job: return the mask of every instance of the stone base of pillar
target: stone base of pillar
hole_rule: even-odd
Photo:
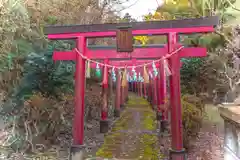
[[[151,99],[148,95],[147,100],[149,102],[151,102]]]
[[[151,107],[152,105],[152,110],[155,111],[156,111],[156,105],[152,104]],[[157,117],[156,116],[156,118],[157,118]]]
[[[155,111],[154,105],[151,105],[152,110]]]
[[[169,125],[167,120],[161,120],[160,123],[160,132],[164,133],[162,132],[168,132],[168,125]]]
[[[150,103],[153,107],[154,104],[152,99],[151,99]]]
[[[119,116],[120,118],[120,109],[115,109],[114,112],[114,117],[118,118]]]
[[[69,160],[84,160],[84,156],[85,146],[83,145],[73,145],[70,147],[70,151]]]
[[[120,104],[120,109],[124,110],[123,109],[125,108],[124,104]]]
[[[187,156],[186,151],[185,149],[180,150],[176,150],[170,149],[169,152],[169,160],[177,160],[175,159],[187,160]]]
[[[100,120],[100,133],[107,133],[109,128],[109,121],[107,120]]]
[[[157,112],[156,115],[156,119],[157,121],[161,121],[163,119],[162,112]]]

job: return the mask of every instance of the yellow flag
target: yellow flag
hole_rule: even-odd
[[[143,46],[146,45],[149,40],[150,39],[146,36],[135,36],[134,39],[139,41]]]
[[[144,66],[144,74],[143,72],[144,81],[145,83],[149,83],[149,77],[146,66]]]

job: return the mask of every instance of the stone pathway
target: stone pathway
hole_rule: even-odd
[[[121,116],[116,122],[112,129],[105,137],[103,145],[99,149],[96,154],[97,157],[106,158],[126,159],[137,160],[141,159],[146,160],[158,160],[164,158],[159,152],[159,142],[156,130],[155,114],[152,110],[150,104],[145,100],[141,98],[131,95],[125,109],[121,114]]]

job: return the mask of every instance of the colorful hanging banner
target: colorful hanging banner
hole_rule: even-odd
[[[144,66],[144,73],[143,71],[144,81],[145,83],[149,83],[149,77],[146,66]]]
[[[149,71],[149,74],[150,78],[153,78],[153,75],[151,71]]]
[[[99,64],[97,62],[96,67],[96,75],[99,79],[101,76],[101,71],[99,67]]]
[[[103,85],[108,85],[108,70],[106,64],[103,69],[104,69],[103,76],[103,83],[102,81]]]
[[[117,66],[114,67],[120,69],[129,68],[137,68],[144,67],[146,65],[150,65],[152,64],[154,75],[155,76],[157,76],[158,72],[156,68],[155,62],[159,62],[163,60],[165,60],[173,55],[177,53],[185,47],[183,46],[180,47],[174,51],[159,59],[152,61],[154,62],[145,63],[147,64],[142,64],[134,66],[119,66],[115,67]],[[75,48],[76,51],[80,56],[88,61],[93,62],[91,63],[95,63],[97,64],[97,68],[96,66],[98,73],[99,71],[98,76],[100,72],[100,76],[101,75],[100,70],[98,67],[98,63],[99,64],[103,66],[106,64],[100,63],[98,62],[87,58],[86,56],[82,55],[82,53],[80,52]],[[106,66],[111,68],[115,66],[109,65]],[[170,71],[169,69],[168,71]]]
[[[137,74],[134,67],[132,68],[133,76],[133,81],[137,81]]]
[[[127,69],[125,68],[123,73],[122,76],[122,85],[124,88],[127,84]]]
[[[90,65],[90,61],[87,61],[86,66],[86,78],[90,78],[91,76],[91,70]]]
[[[164,67],[165,75],[168,76],[172,75],[172,73],[169,67],[169,65],[167,61],[167,60],[164,59],[163,61]]]
[[[164,63],[164,67],[165,75],[168,76],[172,75],[171,69],[170,69],[167,61],[165,60],[168,58],[177,53],[182,49],[185,47],[183,46],[181,46],[181,47],[161,58],[148,63],[138,65],[134,66],[114,66],[107,64],[100,63],[97,61],[89,59],[80,52],[75,48],[76,52],[83,58],[86,60],[87,60],[88,63],[86,67],[87,69],[86,73],[86,77],[89,78],[90,76],[90,62],[96,64],[96,76],[100,78],[101,76],[101,70],[99,67],[99,65],[103,66],[107,66],[109,68],[125,69],[125,72],[127,68],[132,68],[132,72],[133,72],[132,76],[131,81],[138,81],[139,79],[135,70],[135,68],[139,68],[144,67],[144,71],[142,79],[146,82],[144,83],[149,83],[149,76],[151,77],[155,77],[158,76],[158,71],[156,67],[155,63],[163,62]],[[148,73],[146,70],[146,66],[152,64],[153,72],[152,70],[153,74],[149,72],[149,75]],[[116,77],[116,74],[112,74],[113,81],[115,81]],[[126,75],[124,79],[127,81],[131,79],[128,79],[126,74],[128,72],[124,73]],[[10,59],[10,57],[7,58]],[[9,66],[11,65],[10,63]],[[126,83],[125,81],[124,83]]]
[[[141,73],[139,71],[138,76],[138,80],[136,81],[141,82]]]
[[[116,82],[116,78],[115,67],[113,67],[111,71],[112,78],[113,82]]]
[[[156,66],[154,61],[153,60],[152,64],[154,76],[157,77],[158,73]]]
[[[128,71],[127,73],[127,80],[129,83],[130,80],[130,76]]]

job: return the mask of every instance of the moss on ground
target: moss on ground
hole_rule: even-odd
[[[100,157],[109,158],[113,158],[113,153],[118,149],[121,144],[121,141],[127,136],[123,133],[118,132],[118,131],[123,130],[131,130],[130,125],[129,127],[129,122],[134,121],[132,118],[131,112],[128,112],[128,108],[136,109],[136,112],[139,112],[141,117],[139,129],[143,130],[154,131],[156,130],[155,115],[155,114],[152,110],[150,105],[149,104],[146,100],[142,98],[132,97],[128,102],[126,106],[126,110],[122,113],[121,117],[117,121],[112,129],[112,132],[108,134],[105,138],[104,143],[98,151],[97,150],[96,156]],[[158,160],[159,150],[158,145],[157,147],[158,142],[158,138],[156,135],[152,134],[139,134],[135,137],[139,139],[139,141],[138,148],[141,149],[137,152],[141,154],[139,156],[138,154],[138,159],[151,160]],[[134,155],[137,153],[131,153]]]
[[[156,135],[150,134],[143,134],[141,137],[141,141],[143,148],[142,147],[142,152],[141,159],[148,160],[158,160],[158,152],[159,152],[156,146],[158,143],[158,137]],[[155,121],[155,115],[153,111],[152,112],[149,105],[149,111],[144,112],[143,115],[143,127],[145,130],[154,131],[158,128],[157,127]]]
[[[113,152],[117,150],[119,145],[120,144],[121,144],[122,137],[124,136],[123,133],[118,132],[118,131],[123,130],[127,130],[128,126],[128,124],[130,116],[128,112],[124,111],[119,119],[114,125],[110,133],[105,136],[104,143],[99,149],[96,154],[96,156],[100,157],[109,158],[113,158]]]
[[[148,103],[145,99],[141,98],[134,98],[136,97],[129,99],[129,102],[128,100],[127,105],[140,105],[138,104],[143,105],[149,105],[149,101]]]

